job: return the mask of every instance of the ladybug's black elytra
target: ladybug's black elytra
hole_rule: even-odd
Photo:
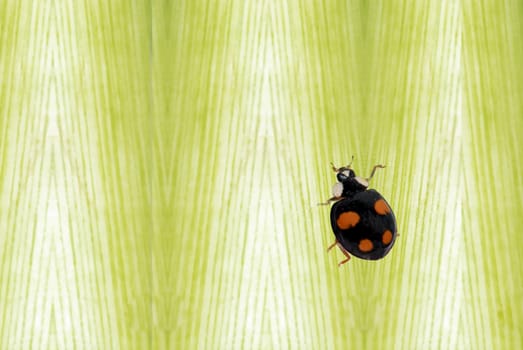
[[[346,258],[338,264],[340,266],[349,261],[351,254],[359,258],[369,260],[377,260],[386,256],[393,246],[397,235],[397,228],[395,216],[390,206],[380,193],[372,189],[368,189],[369,183],[377,168],[384,168],[384,165],[375,165],[369,177],[363,178],[356,175],[349,165],[339,168],[331,164],[338,181],[333,187],[333,196],[323,205],[334,201],[331,211],[331,224],[336,240],[328,249],[329,252],[334,246],[338,246]]]

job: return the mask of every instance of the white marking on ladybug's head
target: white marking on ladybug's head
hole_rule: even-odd
[[[338,182],[333,186],[332,191],[332,193],[334,197],[341,197],[341,196],[343,192],[343,184],[339,182]]]
[[[369,186],[369,183],[367,179],[357,176],[353,178],[361,185],[366,188]]]
[[[348,178],[350,175],[350,170],[347,169],[347,170],[342,171],[342,175],[343,174]]]

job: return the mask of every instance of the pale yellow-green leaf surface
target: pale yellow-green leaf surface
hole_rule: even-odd
[[[523,235],[523,186],[521,161],[523,121],[523,4],[517,0],[441,1],[288,0],[60,1],[0,0],[0,349],[523,349]],[[374,262],[353,258],[339,269],[336,264],[344,258],[339,250],[325,251],[335,238],[330,227],[330,207],[316,205],[330,197],[335,178],[328,162],[344,166],[353,157],[356,174],[367,177],[375,164],[386,164],[370,182],[394,208],[400,235],[388,257]]]

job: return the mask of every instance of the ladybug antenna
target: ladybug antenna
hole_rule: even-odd
[[[374,175],[377,168],[384,168],[387,166],[383,165],[375,165],[373,168],[373,169],[370,175],[366,180],[369,181],[370,181],[370,180]]]
[[[332,163],[334,162],[330,162],[331,167],[334,172],[339,172],[346,169],[351,169],[351,166],[353,162],[354,158],[354,157],[352,154],[351,161],[348,165],[338,168]]]
[[[345,167],[349,169],[350,169],[351,166],[354,160],[354,155],[352,155],[351,160],[351,162]]]

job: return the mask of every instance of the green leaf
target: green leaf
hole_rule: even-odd
[[[85,1],[66,3],[0,0],[0,346],[4,349],[496,349],[522,349],[523,299],[521,240],[523,184],[520,176],[523,91],[522,5],[515,1],[251,1]],[[344,256],[338,251],[325,252],[334,239],[329,220],[330,207],[316,205],[330,197],[335,175],[328,164],[345,165],[353,157],[356,174],[367,177],[374,164],[387,164],[373,176],[371,186],[381,192],[395,210],[400,236],[389,256],[377,262],[352,259],[340,268],[336,265]]]

